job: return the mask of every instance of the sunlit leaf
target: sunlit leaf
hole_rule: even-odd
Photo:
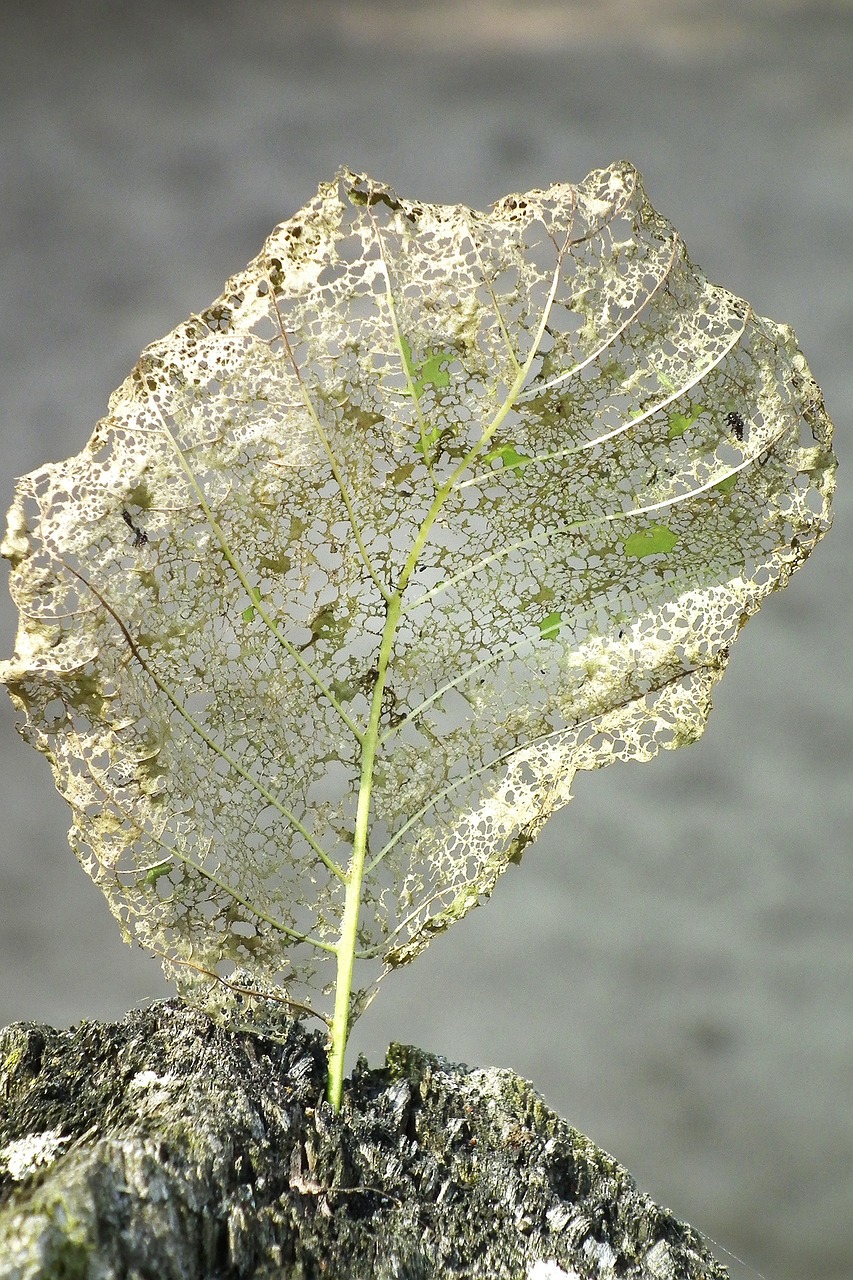
[[[73,813],[72,844],[126,931],[162,958],[184,993],[217,1015],[262,1023],[282,999],[334,1018],[338,1045],[380,978],[478,903],[570,794],[574,773],[622,759],[643,760],[699,737],[737,633],[771,590],[786,583],[828,527],[834,469],[829,418],[794,335],[700,275],[671,225],[650,207],[635,169],[620,164],[572,185],[505,197],[489,212],[404,200],[375,180],[343,172],[273,235],[212,306],[146,350],[81,453],[21,480],[3,546],[21,616],[15,655],[0,672],[23,717],[23,734],[48,757]]]

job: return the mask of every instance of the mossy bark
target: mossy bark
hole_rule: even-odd
[[[695,1232],[644,1196],[621,1166],[549,1110],[528,1084],[506,1070],[470,1070],[412,1048],[391,1046],[384,1069],[371,1070],[361,1061],[345,1089],[343,1109],[336,1115],[324,1099],[325,1056],[322,1038],[295,1022],[284,1023],[277,1040],[223,1030],[176,1000],[130,1013],[117,1024],[86,1023],[67,1031],[20,1023],[0,1031],[0,1277],[4,1280],[314,1280],[418,1280],[425,1277],[520,1278],[723,1280],[726,1274]]]

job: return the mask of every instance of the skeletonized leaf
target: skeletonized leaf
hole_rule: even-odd
[[[73,808],[72,844],[127,933],[163,957],[184,992],[221,1013],[232,986],[255,989],[255,1017],[277,993],[321,1013],[334,969],[360,796],[370,811],[356,961],[364,999],[380,973],[407,960],[483,898],[569,795],[574,773],[696,740],[739,628],[807,557],[827,527],[834,470],[830,421],[793,334],[701,276],[673,228],[648,205],[637,171],[623,163],[570,185],[504,198],[489,213],[403,200],[382,184],[344,171],[272,237],[211,307],[147,349],[82,453],[21,480],[4,545],[21,620],[16,653],[0,674],[25,716],[23,734],[52,761],[58,787]]]

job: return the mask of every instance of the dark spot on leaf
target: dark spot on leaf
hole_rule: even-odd
[[[127,510],[123,508],[122,513],[122,518],[134,534],[133,544],[134,548],[138,548],[148,543],[148,536],[146,532],[134,524],[133,520]]]
[[[741,414],[735,411],[727,413],[726,422],[732,432],[739,441],[743,441],[745,430],[745,421]]]

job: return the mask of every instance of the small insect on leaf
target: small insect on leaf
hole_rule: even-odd
[[[166,861],[148,870],[145,876],[145,882],[152,887],[156,886],[159,879],[170,872],[173,865],[171,861]]]
[[[740,441],[744,441],[745,427],[746,425],[743,417],[738,411],[732,411],[727,414],[726,419],[727,424],[735,437]]]
[[[146,532],[134,524],[132,518],[127,510],[123,508],[122,513],[122,517],[124,521],[134,534],[133,543],[134,548],[138,548],[148,543],[148,536]]]

